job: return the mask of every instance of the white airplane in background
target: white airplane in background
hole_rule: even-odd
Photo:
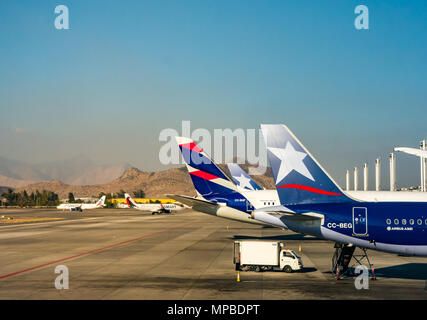
[[[126,193],[125,196],[126,202],[128,207],[143,211],[147,211],[152,212],[153,215],[157,213],[170,213],[173,211],[179,211],[184,209],[186,208],[182,205],[177,203],[169,203],[165,204],[159,203],[139,204],[134,201],[130,195]]]
[[[83,210],[87,210],[92,209],[101,208],[105,206],[105,202],[106,196],[102,196],[95,204],[75,203],[67,203],[57,206],[57,209],[64,210],[74,211],[78,211],[82,212]]]

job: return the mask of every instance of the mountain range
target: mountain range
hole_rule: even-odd
[[[35,164],[31,164],[6,158],[0,156],[0,187],[4,192],[9,186],[19,192],[25,190],[29,193],[36,191],[48,190],[59,194],[60,198],[67,198],[71,191],[75,197],[96,197],[101,193],[117,193],[123,190],[130,193],[137,190],[143,190],[148,198],[162,198],[169,193],[174,193],[188,195],[195,195],[195,190],[185,167],[149,172],[142,171],[126,163],[110,165],[98,165],[84,155],[71,158]],[[266,188],[274,188],[270,167],[265,175],[253,175],[254,180],[260,185]],[[220,165],[221,169],[229,174],[227,165]],[[243,170],[248,171],[249,165],[241,164]]]
[[[147,198],[164,198],[166,194],[172,194],[195,195],[196,193],[186,168],[182,167],[153,172],[145,172],[135,168],[129,168],[119,177],[107,183],[87,185],[74,185],[66,184],[60,181],[41,182],[18,188],[15,190],[18,192],[25,190],[29,193],[44,189],[58,193],[60,198],[63,199],[68,197],[68,193],[72,192],[75,197],[97,197],[101,192],[108,193],[116,193],[123,190],[129,193],[141,189],[144,191]],[[268,168],[267,172],[263,175],[252,176],[259,185],[268,189],[274,188],[274,182],[271,174],[271,170]],[[229,173],[226,165],[219,165],[225,172]],[[247,171],[248,165],[242,165],[242,168]]]
[[[0,157],[0,186],[4,186],[8,187],[17,188],[43,181],[61,181],[64,183],[74,185],[101,184],[106,183],[118,177],[127,169],[132,166],[126,163],[111,165],[98,165],[88,158],[84,156],[77,156],[71,158],[35,164],[30,164],[15,160],[12,160],[4,157]]]

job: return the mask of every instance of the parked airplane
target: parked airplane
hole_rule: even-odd
[[[134,201],[130,195],[126,193],[125,196],[126,202],[128,207],[143,211],[147,211],[152,212],[153,215],[157,213],[170,213],[174,211],[179,211],[184,209],[185,207],[184,206],[177,203],[171,203],[165,204],[159,203],[139,204]]]
[[[345,191],[345,194],[353,198],[364,201],[399,202],[403,201],[406,202],[427,202],[427,193],[423,192],[399,191]],[[256,190],[262,190],[248,174],[237,164],[233,163],[227,164],[234,182],[237,186],[245,189]],[[271,201],[275,203],[280,203],[276,190],[272,190],[271,195],[275,198]],[[255,189],[250,189],[251,186]]]
[[[336,242],[336,250],[333,260],[333,269],[337,267],[342,271],[347,270],[349,262],[354,252],[355,247],[360,247],[366,253],[366,249],[370,249],[406,255],[427,256],[427,202],[363,202],[346,195],[288,128],[283,125],[261,125],[267,151],[281,205],[256,210],[252,213],[255,220],[291,229],[296,232],[315,236]]]
[[[193,208],[194,210],[213,215],[238,221],[264,225],[266,225],[251,218],[251,213],[254,209],[279,204],[273,200],[277,198],[275,190],[261,190],[255,191],[238,188],[232,181],[211,159],[205,152],[196,145],[193,140],[183,137],[176,137],[177,142],[182,154],[188,170],[189,174],[197,193],[197,197],[192,197],[184,195],[169,195],[167,196]]]
[[[177,142],[182,154],[197,194],[196,198],[184,195],[169,195],[167,196],[191,207],[197,211],[233,220],[255,224],[261,224],[260,221],[251,218],[251,214],[254,209],[259,209],[272,206],[279,205],[280,201],[276,190],[251,190],[237,186],[231,180],[193,140],[183,137],[176,137]],[[240,178],[242,171],[245,178],[250,178],[239,166],[240,171],[231,169],[232,175],[236,175]]]
[[[57,209],[75,211],[80,211],[92,209],[101,208],[105,206],[105,202],[106,196],[102,196],[95,204],[75,203],[67,203],[57,206]]]

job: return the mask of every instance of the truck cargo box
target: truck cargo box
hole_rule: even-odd
[[[278,266],[280,262],[279,260],[280,246],[280,242],[274,241],[240,241],[240,265],[253,265]]]

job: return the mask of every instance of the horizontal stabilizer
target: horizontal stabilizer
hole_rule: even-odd
[[[259,212],[272,215],[286,216],[291,218],[305,220],[319,220],[323,219],[324,216],[321,214],[311,212],[305,213],[295,213],[283,206],[277,206],[275,207],[271,207],[259,209],[254,211],[254,214],[257,214]]]
[[[190,207],[197,206],[207,206],[212,208],[213,209],[217,208],[219,205],[215,203],[205,200],[192,197],[183,195],[174,195],[168,194],[167,197],[175,200],[181,203]]]
[[[272,207],[260,209],[256,210],[252,212],[252,218],[256,220],[264,223],[273,225],[278,227],[282,227],[288,229],[292,229],[292,226],[299,225],[314,226],[318,226],[323,225],[324,221],[324,215],[316,213],[311,212],[301,213],[296,213],[283,206],[278,206],[276,207]]]

